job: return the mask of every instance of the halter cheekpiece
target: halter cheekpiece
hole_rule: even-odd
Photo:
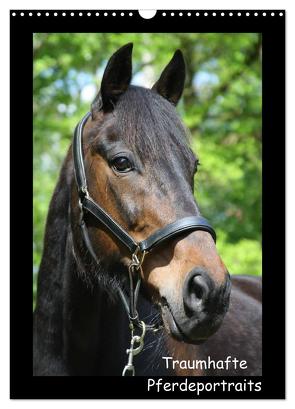
[[[135,376],[135,371],[132,358],[139,353],[143,349],[145,332],[149,330],[155,332],[159,329],[155,324],[149,325],[140,320],[136,308],[141,280],[142,265],[146,254],[159,245],[185,232],[201,230],[209,233],[216,243],[216,233],[205,218],[198,216],[191,216],[182,218],[171,223],[156,231],[144,240],[140,242],[136,242],[123,227],[118,224],[108,213],[93,200],[89,194],[88,189],[85,171],[82,139],[84,126],[91,114],[89,111],[82,119],[77,126],[75,130],[73,142],[73,154],[75,177],[77,185],[79,197],[80,215],[80,223],[83,239],[88,250],[96,262],[99,263],[89,237],[87,227],[84,218],[85,212],[89,212],[113,234],[122,244],[128,248],[131,256],[131,260],[128,268],[130,292],[128,297],[121,288],[118,288],[118,293],[129,318],[131,335],[130,347],[127,351],[128,357],[128,361],[123,371],[122,375]],[[136,330],[141,331],[140,335],[134,335]],[[136,283],[133,282],[136,277]]]

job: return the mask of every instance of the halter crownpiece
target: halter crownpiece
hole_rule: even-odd
[[[117,223],[108,213],[93,200],[89,194],[84,164],[83,145],[82,140],[84,127],[91,114],[89,111],[77,125],[74,133],[73,146],[73,156],[75,177],[79,195],[80,217],[80,224],[84,242],[88,250],[96,262],[99,263],[89,237],[87,226],[84,219],[84,213],[85,211],[91,214],[111,232],[123,245],[127,247],[131,255],[131,261],[128,269],[130,290],[129,297],[125,294],[121,288],[118,288],[118,293],[130,320],[131,338],[130,349],[127,350],[128,358],[128,362],[123,371],[123,375],[134,375],[133,356],[140,352],[143,346],[145,332],[148,330],[157,331],[157,326],[146,324],[139,320],[138,314],[136,308],[141,280],[142,265],[145,254],[161,244],[185,232],[201,230],[209,233],[216,243],[216,233],[205,218],[193,215],[179,219],[157,230],[144,240],[140,242],[135,241],[124,228]],[[140,337],[133,334],[135,327],[143,329]],[[133,346],[136,342],[140,342],[141,348]],[[138,278],[134,287],[134,277]]]

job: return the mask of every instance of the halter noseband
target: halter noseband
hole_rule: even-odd
[[[98,260],[90,240],[84,218],[85,211],[91,214],[111,232],[129,251],[131,255],[131,261],[128,268],[130,289],[129,298],[120,287],[118,293],[129,317],[131,333],[131,340],[130,349],[127,350],[128,356],[128,362],[123,371],[123,375],[129,374],[134,375],[134,367],[132,362],[133,356],[137,354],[142,350],[144,337],[146,330],[158,331],[157,325],[148,325],[139,319],[136,307],[140,287],[141,277],[142,265],[145,254],[149,252],[159,245],[185,232],[201,230],[209,233],[216,243],[216,233],[205,218],[198,216],[191,216],[182,218],[171,223],[156,231],[144,240],[140,242],[136,242],[123,227],[118,224],[110,215],[91,198],[88,191],[87,183],[84,164],[83,145],[82,140],[84,127],[91,114],[89,111],[78,124],[75,130],[73,142],[73,154],[75,177],[79,195],[80,217],[80,223],[83,239],[88,250],[98,264]],[[134,327],[141,328],[142,332],[141,336],[134,336]],[[137,274],[137,281],[135,287],[133,279]],[[138,343],[138,348],[133,346]]]

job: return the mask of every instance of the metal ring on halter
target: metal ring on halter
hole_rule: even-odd
[[[133,253],[132,256],[132,260],[131,264],[135,264],[137,267],[141,267],[143,263],[145,256],[147,253],[147,251],[141,251],[140,247],[138,245],[136,249]]]
[[[141,326],[142,330],[142,333],[140,337],[142,339],[144,339],[146,332],[146,325],[144,321],[140,321]]]
[[[135,356],[141,352],[143,348],[144,344],[144,339],[146,332],[146,324],[143,322],[145,321],[140,321],[141,326],[142,330],[142,334],[140,336],[138,335],[133,336],[132,339],[132,345],[133,347],[136,342],[137,344],[138,342],[139,346],[135,348],[132,348],[132,352],[133,356]],[[127,353],[131,351],[129,350],[128,350]]]

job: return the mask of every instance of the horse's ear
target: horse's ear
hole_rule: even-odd
[[[185,64],[182,52],[180,50],[176,50],[173,57],[162,73],[159,79],[152,88],[154,90],[162,96],[176,106],[183,92],[185,78]]]
[[[132,75],[132,51],[133,45],[132,43],[128,43],[116,51],[109,60],[104,72],[101,84],[101,88],[91,107],[92,111],[92,115],[94,115],[95,111],[112,111],[118,99],[127,89],[130,83]]]

